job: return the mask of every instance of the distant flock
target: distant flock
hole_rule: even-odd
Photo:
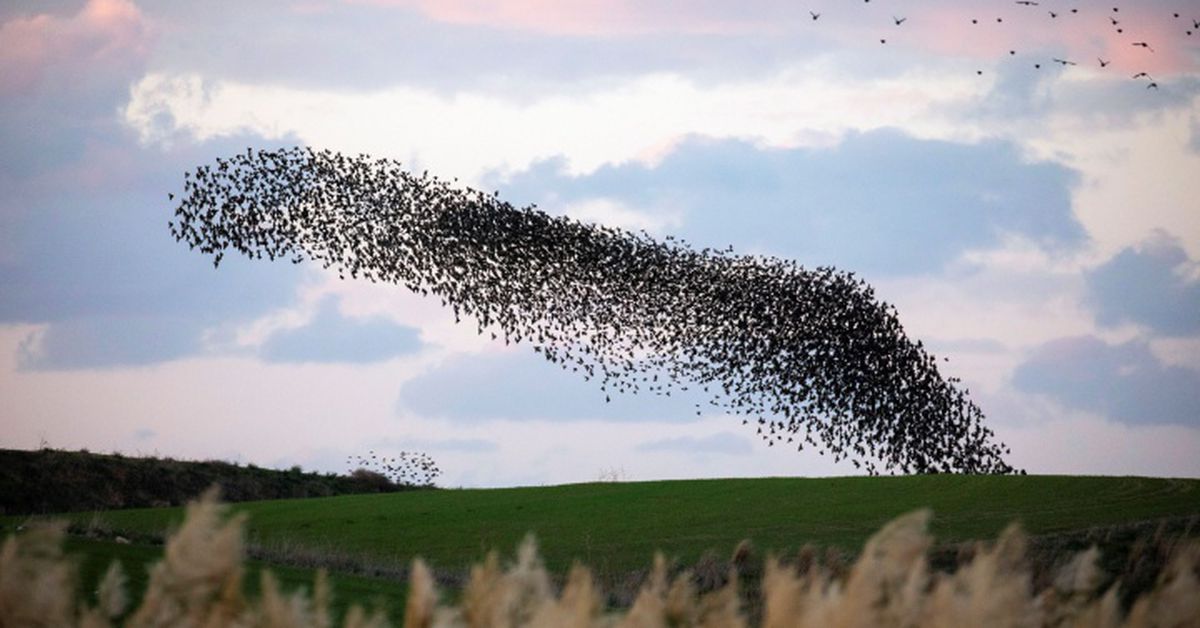
[[[211,257],[216,266],[230,250],[257,259],[312,260],[345,276],[400,286],[417,293],[438,297],[457,321],[468,321],[497,342],[529,344],[546,359],[597,384],[605,394],[703,394],[695,413],[732,414],[770,446],[815,450],[873,473],[1014,473],[1004,457],[1010,450],[998,441],[959,381],[939,373],[939,360],[907,336],[894,307],[877,300],[871,287],[853,274],[828,267],[806,268],[791,260],[692,247],[686,243],[550,215],[532,206],[518,209],[497,196],[407,170],[395,161],[300,148],[242,153],[187,173],[170,228],[176,239]]]

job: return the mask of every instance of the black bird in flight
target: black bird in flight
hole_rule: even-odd
[[[1132,76],[1133,79],[1144,78],[1151,79],[1152,81],[1152,78],[1148,73],[1144,72],[1140,72]]]
[[[900,25],[907,20],[907,17],[903,17],[899,18],[893,16],[893,20],[898,27]]]
[[[1030,0],[1016,0],[1016,4],[1020,5],[1031,6],[1038,6],[1039,4],[1038,2]]]
[[[814,22],[820,18],[821,14],[819,13],[814,12],[810,11],[811,18]]]
[[[1160,88],[1156,82],[1149,82],[1151,83],[1147,84],[1147,89],[1151,89],[1152,88],[1156,90]]]
[[[1144,42],[1134,42],[1130,45],[1137,47],[1141,47],[1146,49],[1153,53],[1154,51],[1152,47],[1148,43],[1143,41]]]
[[[1053,61],[1060,64],[1064,66],[1071,65],[1077,65],[1077,63],[1072,61],[1060,59],[1058,58],[1054,58]]]
[[[1099,63],[1101,68],[1104,68],[1111,63],[1111,60],[1107,61],[1101,58],[1098,58]]]

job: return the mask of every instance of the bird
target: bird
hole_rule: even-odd
[[[814,21],[818,20],[821,16],[821,14],[815,12],[809,11],[812,20]]]
[[[1064,66],[1071,65],[1077,65],[1077,63],[1072,61],[1057,58],[1053,58],[1054,62]]]
[[[897,25],[898,26],[907,21],[907,17],[897,17],[893,16],[893,20],[896,26]]]
[[[1155,52],[1147,42],[1141,41],[1143,42],[1134,42],[1130,45],[1137,47],[1141,47],[1150,51],[1151,52]]]
[[[1020,5],[1031,6],[1038,6],[1039,4],[1038,2],[1031,0],[1016,0],[1016,4]]]
[[[1107,61],[1103,59],[1098,57],[1099,64],[1101,68],[1104,68],[1108,66],[1111,62],[1111,60],[1107,60]]]
[[[1138,72],[1132,76],[1133,79],[1144,78],[1151,79],[1152,81],[1152,78],[1148,73],[1144,72]]]
[[[1146,88],[1149,89],[1153,88],[1154,89],[1159,89],[1159,85],[1155,82],[1151,82],[1147,84]]]

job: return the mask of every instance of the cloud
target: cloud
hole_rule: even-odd
[[[663,439],[640,444],[635,448],[639,451],[648,452],[675,452],[689,454],[716,454],[741,456],[751,454],[753,450],[753,444],[747,439],[729,432],[723,432],[702,437],[679,437]]]
[[[274,333],[261,347],[260,354],[267,362],[339,362],[362,363],[378,362],[415,352],[421,347],[418,330],[381,319],[353,320],[342,317],[338,312],[336,301],[330,297],[321,303],[313,319],[306,326]]]
[[[735,137],[774,146],[820,141],[827,144],[850,129],[901,125],[930,134],[949,133],[943,118],[927,115],[937,105],[960,101],[979,93],[970,80],[956,76],[899,75],[883,79],[848,75],[824,62],[797,63],[766,76],[729,78],[712,87],[683,74],[649,72],[621,79],[537,84],[528,92],[500,93],[473,84],[448,94],[413,84],[369,91],[342,91],[292,87],[269,83],[216,79],[194,72],[149,72],[131,87],[129,102],[123,110],[124,122],[148,144],[187,138],[199,141],[240,133],[255,133],[270,139],[290,134],[307,144],[348,152],[403,159],[418,170],[428,167],[441,176],[475,181],[489,169],[504,172],[525,168],[539,160],[563,155],[572,172],[589,172],[604,164],[651,156],[685,135],[700,132],[713,137]]]
[[[743,251],[762,251],[794,257],[809,265],[836,264],[848,269],[883,274],[934,272],[967,250],[997,245],[1006,234],[1018,234],[1045,247],[1075,247],[1086,238],[1071,209],[1071,189],[1078,177],[1072,170],[1050,162],[1028,163],[1014,144],[997,141],[969,144],[917,139],[892,129],[849,135],[840,144],[827,148],[763,148],[744,141],[693,137],[679,144],[655,166],[634,162],[604,166],[590,174],[574,176],[562,170],[562,161],[543,162],[506,178],[488,181],[518,203],[535,202],[545,209],[596,197],[637,207],[661,217],[682,216],[683,227],[677,231],[696,245],[720,247],[731,244]]]
[[[127,66],[140,63],[148,51],[152,38],[150,25],[137,6],[128,0],[89,0],[76,14],[69,16],[41,13],[30,15],[12,15],[0,25],[0,76],[0,97],[32,90],[53,73],[57,74],[56,86],[71,88],[71,81],[89,81],[88,74],[98,70],[106,74],[115,66]]]
[[[601,390],[601,383],[596,380],[586,381],[580,373],[569,371],[549,362],[527,347],[519,346],[512,350],[499,353],[458,357],[408,381],[401,387],[398,412],[462,420],[529,420],[546,419],[562,421],[597,419],[616,421],[688,421],[696,418],[695,403],[707,403],[705,398],[677,391],[668,397],[651,394],[623,394]]]
[[[1190,119],[1190,130],[1188,146],[1191,150],[1193,152],[1200,155],[1200,116],[1194,115]]]
[[[676,228],[681,225],[682,217],[676,214],[648,211],[632,208],[609,199],[600,198],[596,199],[585,199],[560,209],[562,213],[578,220],[597,223],[632,231],[645,231],[656,234],[662,234],[669,228]]]
[[[290,264],[231,259],[216,272],[205,257],[174,241],[166,227],[172,211],[166,195],[182,186],[182,173],[218,155],[243,150],[248,145],[260,145],[258,138],[239,136],[197,147],[140,150],[107,131],[86,128],[78,141],[96,147],[8,178],[7,197],[0,204],[0,224],[10,230],[0,262],[0,284],[6,287],[0,302],[0,323],[48,324],[37,344],[29,344],[21,365],[28,369],[92,368],[151,364],[201,352],[205,330],[253,317],[292,300],[304,270]],[[24,149],[32,153],[56,151],[57,132],[52,130]]]
[[[1045,124],[1046,116],[1068,117],[1082,123],[1113,130],[1135,125],[1137,114],[1190,108],[1192,100],[1200,91],[1200,81],[1194,76],[1182,75],[1158,79],[1159,90],[1147,90],[1148,81],[1132,81],[1129,76],[1136,72],[1156,70],[1145,65],[1128,64],[1099,68],[1096,57],[1077,58],[1079,65],[1066,67],[1053,62],[1054,58],[1070,57],[1061,46],[1050,46],[1033,50],[1023,49],[1016,55],[1005,56],[987,72],[995,77],[989,91],[973,101],[953,104],[949,112],[959,118],[983,120],[990,124],[1026,122],[1034,129]],[[1121,58],[1106,54],[1114,65]]]
[[[1158,333],[1174,336],[1192,335],[1200,331],[1200,264],[1190,259],[1178,240],[1160,231],[1156,236],[1135,247],[1125,248],[1110,260],[1086,274],[1089,301],[1095,309],[1099,324],[1111,326],[1131,322],[1146,326]]]
[[[707,2],[691,3],[687,12],[681,12],[676,4],[662,1],[642,2],[591,0],[564,3],[553,0],[510,0],[482,3],[470,0],[365,0],[368,4],[416,9],[435,20],[453,24],[474,25],[558,35],[606,37],[686,32],[712,34],[727,34],[751,31],[772,30],[772,18],[807,18],[807,14],[799,11],[785,3],[758,2],[754,11],[732,10],[721,3]]]
[[[29,334],[18,349],[17,366],[22,370],[68,370],[113,367],[142,366],[177,359],[200,351],[200,328],[192,321],[166,317],[121,316],[78,319],[55,322],[42,331]]]
[[[1056,339],[1039,347],[1013,373],[1013,384],[1018,390],[1048,396],[1069,406],[1098,413],[1109,418],[1129,424],[1174,424],[1200,428],[1200,372],[1189,368],[1164,365],[1152,352],[1145,342],[1135,340],[1113,346],[1092,335]]]

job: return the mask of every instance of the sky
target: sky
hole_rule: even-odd
[[[421,450],[439,462],[441,486],[512,486],[618,479],[852,475],[850,463],[764,445],[737,416],[695,414],[690,400],[606,395],[523,346],[498,344],[433,301],[394,287],[340,279],[314,266],[227,258],[220,268],[173,240],[167,227],[185,171],[239,151],[301,145],[385,158],[555,214],[692,242],[853,271],[896,307],[907,332],[947,361],[942,373],[961,378],[1017,466],[1036,473],[1200,477],[1200,9],[1186,0],[1101,4],[1045,0],[1032,7],[1005,1],[777,1],[333,0],[174,2],[18,0],[0,4],[0,447],[86,449],[344,472],[347,456]]]

